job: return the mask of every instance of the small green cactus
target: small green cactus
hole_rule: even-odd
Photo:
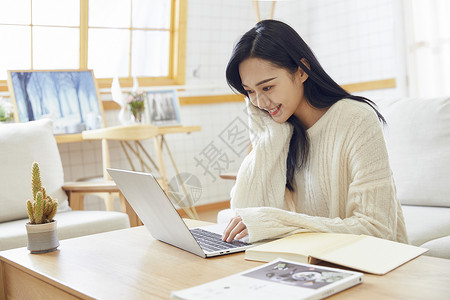
[[[28,200],[26,204],[27,206],[27,210],[30,221],[30,224],[39,224],[48,223],[52,221],[57,211],[58,204],[58,200],[52,198],[46,194],[46,191],[42,184],[40,175],[39,164],[35,161],[32,166],[32,190],[33,200]]]

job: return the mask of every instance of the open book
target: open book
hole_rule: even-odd
[[[267,262],[279,257],[285,259],[306,263],[315,263],[319,260],[343,266],[365,272],[379,275],[383,275],[390,271],[429,250],[427,249],[364,235],[332,233],[299,233],[290,236],[266,243],[246,250],[245,259],[259,261]]]
[[[298,263],[286,260],[277,259],[271,262],[249,270],[200,285],[186,289],[172,292],[171,295],[172,299],[194,300],[211,299],[219,300],[242,299],[320,299],[327,297],[358,284],[362,282],[364,277],[362,273],[337,269],[333,268]]]

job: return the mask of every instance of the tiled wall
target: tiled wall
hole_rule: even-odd
[[[311,47],[327,72],[340,84],[391,78],[397,78],[397,88],[379,91],[358,93],[376,100],[383,97],[397,97],[405,95],[404,81],[405,75],[404,69],[401,1],[381,0],[315,0],[277,1],[274,17],[292,25]],[[231,132],[246,122],[243,103],[227,103],[223,104],[192,105],[180,107],[183,125],[198,125],[202,127],[201,133],[167,135],[167,139],[180,171],[193,174],[199,178],[202,186],[202,193],[198,204],[210,203],[229,199],[229,192],[234,182],[220,179],[216,169],[229,163],[228,170],[236,170],[245,154],[239,152],[236,145],[231,147],[224,137],[224,129]],[[187,52],[186,65],[186,84],[194,88],[184,93],[231,93],[225,81],[224,71],[234,43],[244,32],[252,27],[256,19],[251,1],[235,0],[226,1],[218,0],[189,0],[188,7]],[[101,142],[84,142],[80,143],[60,145],[66,179],[69,180],[101,174]],[[110,144],[112,167],[131,169],[118,143],[114,142]],[[107,126],[118,125],[117,111],[106,111]],[[211,157],[214,152],[216,160],[210,164],[209,173],[199,165],[198,160],[206,163],[207,153]],[[266,3],[262,3],[260,7],[262,17],[267,17],[271,7]],[[174,174],[174,170],[169,163],[169,156],[164,156],[170,179]],[[145,144],[152,153],[154,146],[150,140]],[[93,209],[100,207],[101,203],[87,205]]]
[[[340,84],[344,84],[392,78],[397,78],[397,88],[387,91],[377,91],[363,94],[372,98],[404,96],[406,92],[405,83],[406,74],[404,45],[405,41],[401,1],[383,0],[321,0],[313,1],[302,0],[276,3],[280,19],[286,21],[295,28],[310,46],[323,67],[333,79]]]
[[[212,83],[217,84],[223,89],[229,91],[226,87],[224,75],[226,64],[230,56],[234,44],[242,34],[253,26],[256,20],[252,5],[252,1],[246,1],[233,0],[229,1],[213,0],[189,0],[188,5],[187,54],[186,65],[186,76],[187,84],[194,85],[198,84],[203,85]]]

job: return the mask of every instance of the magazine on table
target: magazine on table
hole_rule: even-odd
[[[189,288],[183,290],[173,291],[171,295],[172,299],[183,299],[187,300],[194,299],[198,300],[207,299],[318,299],[322,299],[361,283],[363,280],[363,274],[359,272],[295,262],[282,259],[276,259],[273,261],[249,270],[200,285]]]

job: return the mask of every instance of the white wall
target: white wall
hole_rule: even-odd
[[[398,88],[389,92],[368,94],[372,97],[401,96],[405,94],[404,79],[406,75],[405,71],[403,46],[405,42],[403,31],[403,19],[401,1],[391,0],[367,0],[363,1],[353,0],[323,0],[313,1],[301,0],[303,1],[280,2],[279,8],[280,18],[292,24],[305,39],[313,50],[324,68],[339,84],[343,84],[384,79],[396,78],[398,82]]]
[[[359,93],[375,100],[385,97],[398,97],[406,95],[405,80],[404,45],[401,1],[391,0],[299,0],[277,2],[275,17],[292,25],[312,48],[325,70],[340,84],[391,78],[397,78],[397,88],[379,91]],[[256,19],[251,0],[189,0],[188,5],[187,50],[186,65],[186,84],[195,87],[184,94],[207,93],[230,93],[224,74],[226,65],[234,44],[242,34],[254,25]],[[181,106],[181,116],[184,125],[200,125],[202,130],[191,135],[179,134],[168,135],[167,139],[174,155],[180,171],[192,173],[200,179],[202,186],[202,195],[197,204],[210,203],[229,199],[229,192],[234,182],[220,179],[214,167],[219,165],[223,167],[229,162],[228,170],[236,170],[244,157],[244,153],[236,154],[236,147],[229,147],[223,138],[226,131],[241,128],[235,126],[246,122],[243,103],[227,103],[223,104],[195,105]],[[101,145],[96,142],[79,143],[60,145],[65,172],[66,180],[72,180],[101,173]],[[118,143],[111,143],[112,167],[130,169]],[[207,159],[204,154],[213,145],[222,159],[217,161],[209,167],[210,175],[195,160]],[[118,125],[117,112],[107,111],[107,126]],[[270,6],[266,3],[261,3],[261,17],[267,17]],[[166,155],[166,165],[169,171],[169,180],[174,174],[174,170],[169,165],[169,159]],[[154,146],[151,142],[146,142],[151,152]],[[101,204],[89,206],[96,209]]]

